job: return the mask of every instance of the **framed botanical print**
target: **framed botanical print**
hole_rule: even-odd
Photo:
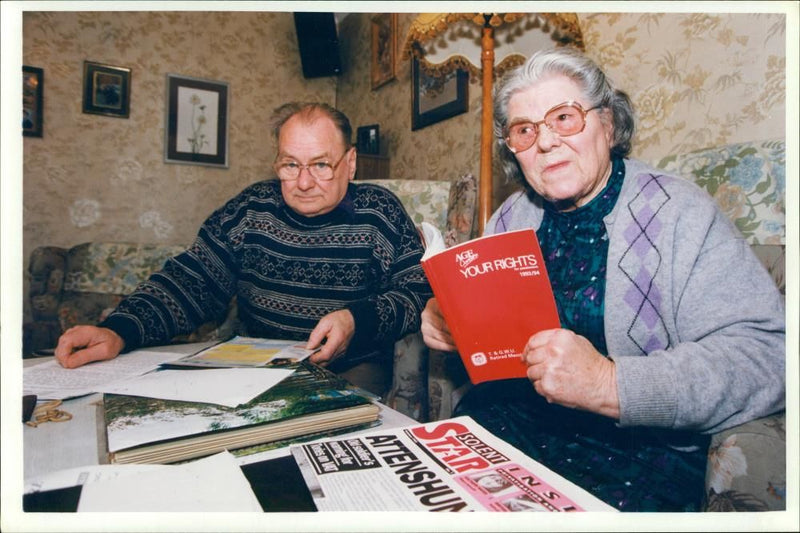
[[[165,136],[165,161],[169,163],[195,164],[228,168],[228,84],[224,82],[167,74],[167,100]]]

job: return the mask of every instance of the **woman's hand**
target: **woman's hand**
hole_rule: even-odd
[[[528,365],[527,376],[537,392],[549,402],[598,413],[615,419],[619,419],[619,403],[614,362],[598,352],[586,338],[565,329],[553,329],[540,332],[530,337],[523,351],[522,360]]]
[[[421,330],[425,344],[430,348],[445,351],[456,351],[457,349],[440,309],[436,298],[430,298],[427,303],[421,315]]]
[[[91,362],[111,359],[117,356],[124,348],[124,342],[118,334],[109,329],[86,325],[81,325],[69,329],[62,334],[55,350],[55,357],[64,368],[75,368]]]

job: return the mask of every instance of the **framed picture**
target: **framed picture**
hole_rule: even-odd
[[[83,113],[96,114],[128,119],[130,110],[131,69],[84,61],[83,90]]]
[[[382,13],[372,18],[371,69],[371,89],[375,90],[396,78],[395,71],[395,56],[397,45],[397,33],[398,15],[394,13]]]
[[[363,154],[379,154],[379,144],[380,138],[378,125],[370,125],[357,128],[357,152]]]
[[[469,73],[461,68],[443,77],[436,77],[428,75],[421,69],[417,58],[412,59],[412,131],[417,130],[468,111],[468,83]]]
[[[23,100],[22,105],[22,131],[24,136],[39,137],[43,137],[43,98],[44,78],[43,69],[35,67],[23,66],[22,69],[23,76],[22,91]]]
[[[169,163],[195,164],[228,168],[228,83],[167,74],[167,102],[165,136],[165,161]]]

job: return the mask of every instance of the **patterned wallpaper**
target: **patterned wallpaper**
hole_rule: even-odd
[[[629,92],[638,114],[638,133],[634,141],[635,155],[648,160],[658,159],[670,153],[683,152],[722,144],[785,136],[785,41],[786,37],[785,16],[778,14],[668,14],[647,13],[635,15],[615,14],[580,15],[581,24],[588,52],[618,84]]]
[[[23,64],[45,69],[44,138],[24,138],[23,165],[23,268],[32,249],[43,244],[67,246],[94,240],[189,244],[203,218],[249,183],[267,176],[274,151],[265,123],[270,110],[289,99],[314,99],[336,104],[349,115],[354,125],[380,124],[381,151],[391,157],[391,177],[413,179],[453,179],[464,173],[479,174],[480,84],[470,84],[469,112],[414,132],[410,128],[410,64],[397,56],[396,79],[374,91],[370,87],[371,14],[350,14],[339,26],[345,72],[341,77],[303,80],[292,14],[268,12],[24,12],[23,17]],[[785,15],[779,14],[578,13],[587,50],[631,96],[640,116],[633,155],[655,161],[670,153],[723,143],[784,136],[785,126]],[[230,92],[229,169],[164,163],[165,74],[169,73],[228,82]],[[81,110],[83,60],[132,68],[131,118],[125,119],[85,114]],[[415,14],[399,14],[398,47]],[[495,183],[496,202],[508,193],[501,183]]]
[[[179,244],[189,244],[205,216],[247,185],[267,176],[274,156],[273,140],[265,124],[272,109],[290,99],[309,99],[335,103],[335,78],[303,79],[292,14],[288,13],[210,12],[25,12],[23,19],[24,64],[45,69],[45,122],[43,139],[26,138],[24,144],[24,257],[38,244],[69,246],[92,240],[119,240]],[[229,169],[164,163],[164,136],[166,77],[168,73],[229,83]],[[82,113],[82,72],[84,60],[130,68],[132,83],[129,119]]]
[[[597,61],[615,83],[630,94],[638,114],[638,128],[632,156],[655,162],[668,154],[728,143],[785,136],[785,14],[578,13],[587,54]],[[479,173],[481,83],[470,83],[469,112],[414,132],[410,131],[410,62],[398,58],[397,80],[372,92],[369,83],[370,48],[357,44],[370,42],[370,14],[350,15],[341,28],[350,44],[348,51],[349,71],[339,82],[336,101],[359,125],[379,123],[384,153],[391,156],[391,175],[396,178],[429,179],[453,179],[464,172]],[[399,47],[415,14],[399,14]],[[494,187],[495,206],[510,192],[496,176]]]
[[[372,91],[370,79],[371,49],[363,43],[371,43],[371,14],[353,14],[344,19],[340,27],[340,38],[343,44],[343,54],[347,59],[347,70],[341,78],[337,88],[337,105],[350,117],[354,127],[377,123],[380,127],[380,141],[381,153],[390,157],[390,172],[393,178],[418,179],[454,179],[467,172],[478,175],[480,135],[480,84],[469,84],[469,108],[467,112],[430,126],[411,132],[411,63],[398,54],[415,13],[401,13],[398,17],[398,51],[396,59],[396,79]]]

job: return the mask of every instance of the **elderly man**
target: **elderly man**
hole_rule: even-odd
[[[351,145],[352,128],[346,115],[328,105],[316,103],[290,103],[276,109],[271,120],[278,150],[273,169],[279,179],[252,184],[211,215],[202,226],[193,244],[145,281],[98,326],[76,326],[60,337],[55,356],[64,367],[73,368],[92,361],[108,359],[139,347],[166,343],[176,335],[191,332],[204,322],[222,317],[235,295],[244,334],[257,337],[307,340],[308,349],[321,348],[310,359],[343,374],[356,384],[380,393],[391,374],[391,347],[396,340],[419,328],[420,313],[431,292],[419,263],[423,250],[416,228],[399,201],[391,192],[373,185],[351,183],[356,173],[356,149]]]

